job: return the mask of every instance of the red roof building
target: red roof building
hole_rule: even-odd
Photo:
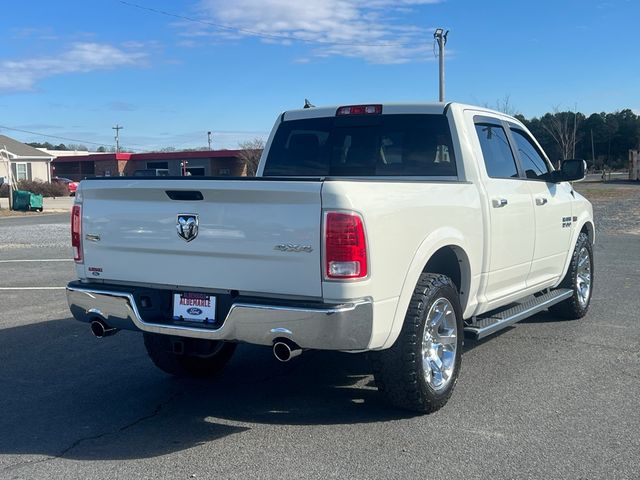
[[[167,170],[170,176],[190,175],[195,176],[246,176],[246,168],[244,162],[239,158],[240,150],[206,150],[201,151],[166,152],[146,153],[98,153],[79,156],[59,157],[52,160],[52,176],[62,177],[77,181],[87,178],[110,176],[132,176],[137,170],[151,170],[156,169]]]

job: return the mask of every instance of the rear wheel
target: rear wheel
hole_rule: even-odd
[[[567,288],[573,291],[572,297],[549,308],[551,312],[567,319],[577,319],[585,316],[589,308],[592,294],[593,280],[593,248],[590,239],[586,233],[580,233],[574,250],[569,268],[565,277],[558,288]]]
[[[236,348],[236,344],[227,342],[175,337],[164,335],[144,333],[144,343],[149,356],[155,365],[164,372],[175,376],[201,378],[211,377],[221,372],[231,358]]]
[[[418,282],[413,294],[400,335],[391,348],[371,354],[375,380],[379,389],[389,402],[398,407],[423,413],[429,413],[437,410],[446,404],[454,389],[460,369],[463,335],[463,327],[462,316],[457,289],[450,279],[444,275],[423,273]]]

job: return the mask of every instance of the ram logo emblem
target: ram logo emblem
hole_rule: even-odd
[[[187,242],[191,241],[197,237],[199,228],[199,222],[197,214],[179,214],[177,217],[177,223],[176,227],[178,236]]]

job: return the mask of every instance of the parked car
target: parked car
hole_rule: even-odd
[[[557,317],[576,319],[586,315],[592,297],[594,224],[591,204],[569,183],[583,179],[586,166],[583,160],[565,160],[558,172],[527,128],[516,118],[484,108],[454,104],[384,104],[313,108],[279,114],[258,166],[257,177],[238,179],[201,179],[197,177],[91,179],[83,182],[72,211],[72,242],[78,279],[67,286],[67,298],[74,318],[89,323],[95,336],[104,337],[123,329],[142,332],[149,357],[162,371],[181,376],[210,376],[219,372],[232,356],[237,342],[271,346],[277,360],[287,361],[308,349],[369,352],[377,388],[395,406],[426,413],[442,407],[452,394],[460,369],[464,333],[481,339],[547,308]],[[544,353],[546,340],[532,339]]]
[[[52,179],[52,183],[66,184],[70,196],[75,196],[78,186],[79,183],[69,179],[61,177],[53,177]]]

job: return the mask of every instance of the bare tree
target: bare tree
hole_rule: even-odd
[[[496,110],[511,116],[515,116],[519,113],[516,107],[511,103],[509,94],[506,94],[503,98],[496,101],[496,105],[495,110]]]
[[[488,102],[484,102],[480,105],[485,108],[495,110],[506,114],[514,117],[520,113],[516,107],[511,103],[510,94],[505,94],[502,99],[497,99],[493,105]]]
[[[541,123],[544,129],[548,132],[558,145],[562,156],[563,161],[575,155],[575,148],[577,141],[576,130],[577,132],[577,113],[573,112],[560,112],[558,107],[554,107],[553,114],[546,114],[541,119]],[[561,165],[561,161],[558,161],[558,169]]]
[[[246,165],[246,176],[256,176],[257,169],[265,144],[261,138],[255,138],[252,140],[239,143],[240,152],[239,157]]]

